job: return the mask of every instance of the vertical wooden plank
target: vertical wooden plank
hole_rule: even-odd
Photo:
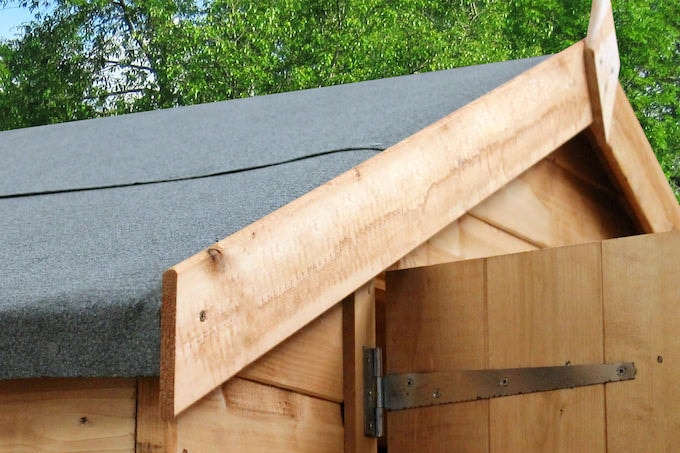
[[[288,453],[292,451],[315,453],[319,452],[340,453],[343,449],[343,430],[340,404],[237,378],[233,378],[183,413],[177,419],[177,452],[196,453],[218,451],[226,453],[233,452],[273,452]]]
[[[680,444],[680,346],[680,279],[677,274],[680,263],[680,232],[642,236],[603,242],[603,254],[605,337],[605,356],[608,361],[623,359],[635,362],[638,372],[634,381],[608,386],[606,390],[608,444],[610,451],[631,451],[668,452],[677,451]]]
[[[593,0],[588,31],[585,41],[585,49],[584,53],[594,118],[593,122],[596,127],[601,128],[605,137],[609,137],[611,133],[611,124],[617,90],[620,62],[612,6],[610,0]]]
[[[152,377],[150,378],[139,378],[137,381],[137,401],[136,424],[136,453],[158,453],[175,451],[175,419],[168,421],[161,419],[159,391],[159,377]]]
[[[579,246],[489,258],[487,264],[489,343],[489,368],[504,368],[563,365],[567,363],[582,364],[602,362],[603,356],[601,284],[600,277],[600,244],[594,243]],[[552,452],[605,451],[604,386],[593,386],[490,400],[490,433],[491,451],[548,451]]]
[[[19,452],[72,452],[76,451],[130,453],[135,451],[134,437],[135,429],[135,381],[127,379],[30,379],[0,382],[0,452],[14,453]]]
[[[458,368],[477,369],[486,367],[486,312],[484,292],[484,261],[478,260],[387,273],[386,348],[386,373],[445,371]],[[415,451],[438,452],[488,452],[488,400],[392,412],[388,412],[388,445],[390,453]]]
[[[375,290],[373,280],[360,288],[343,302],[343,331],[344,391],[344,451],[348,453],[369,453],[377,451],[377,443],[376,439],[364,436],[363,403],[363,369],[362,352],[363,346],[370,347],[376,347],[376,331]]]

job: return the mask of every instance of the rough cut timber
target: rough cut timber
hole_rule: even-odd
[[[164,414],[175,416],[407,253],[592,123],[582,41],[456,112],[362,164],[167,271],[164,277],[161,356],[161,389]]]
[[[662,232],[680,228],[680,214],[677,201],[658,163],[649,157],[655,155],[621,86],[619,84],[612,124],[612,132],[608,141],[597,128],[591,129],[598,148],[614,178],[623,191],[636,219],[645,233]]]
[[[555,452],[592,451],[672,451],[680,438],[680,417],[675,409],[680,403],[680,391],[675,383],[680,376],[680,342],[676,341],[680,326],[680,283],[675,272],[680,260],[680,231],[661,234],[637,236],[417,268],[387,273],[387,373],[448,371],[454,369],[489,369],[628,361],[634,361],[638,370],[635,380],[617,384],[599,385],[387,413],[389,452],[426,451],[430,452],[545,451]]]
[[[605,358],[636,348],[635,361],[656,371],[631,395],[606,391],[604,396],[617,413],[596,410],[590,428],[575,424],[604,393],[596,390],[570,392],[568,398],[528,397],[518,405],[525,419],[518,422],[509,401],[475,402],[430,414],[400,415],[402,422],[414,416],[440,432],[454,424],[467,430],[448,442],[433,443],[432,429],[419,429],[413,438],[388,428],[389,449],[505,448],[507,441],[557,451],[569,442],[542,437],[549,430],[569,435],[586,448],[604,443],[620,451],[627,417],[647,419],[638,426],[657,439],[633,444],[663,450],[674,444],[676,394],[664,388],[676,380],[673,306],[639,306],[640,300],[677,294],[666,277],[653,292],[655,256],[671,260],[674,252],[657,245],[640,251],[624,245],[609,262],[615,276],[600,287],[590,278],[575,291],[579,301],[570,304],[560,284],[573,276],[600,275],[581,263],[589,254],[566,254],[577,270],[557,274],[556,286],[541,282],[533,292],[508,285],[523,258],[496,255],[680,228],[680,209],[618,82],[609,129],[604,128],[601,80],[595,68],[598,52],[582,42],[551,58],[528,59],[215,104],[0,133],[0,148],[12,157],[10,166],[0,167],[0,221],[6,252],[0,279],[0,451],[69,450],[138,452],[232,450],[375,452],[377,444],[362,435],[359,351],[363,345],[385,345],[388,358],[430,367],[418,341],[432,338],[441,357],[447,343],[466,348],[441,366],[472,364],[480,367],[588,353],[588,359],[602,358],[595,346],[604,342]],[[161,418],[158,367],[160,280],[163,270],[180,261],[165,277],[164,347],[163,406],[167,420]],[[433,283],[431,264],[459,261],[465,278]],[[399,269],[421,279],[412,289],[384,280],[384,269]],[[427,293],[448,302],[450,289],[467,305],[439,311],[421,297]],[[588,322],[566,331],[555,320],[588,312]],[[587,300],[610,291],[616,302],[603,311]],[[403,308],[396,335],[386,335],[386,319],[394,319],[397,303]],[[609,2],[595,2],[593,18],[609,17]],[[542,289],[557,292],[558,307],[542,304]],[[590,35],[612,42],[605,27],[592,25]],[[642,277],[633,277],[628,261],[642,263]],[[503,299],[510,293],[533,298],[508,304]],[[200,399],[193,386],[216,387]],[[621,291],[621,283],[643,281],[630,292]],[[668,424],[648,422],[655,410]],[[581,330],[603,320],[606,329]],[[186,406],[197,400],[175,418],[176,403]],[[633,313],[630,329],[620,328]],[[172,400],[178,382],[181,400]],[[549,412],[561,403],[567,412]],[[603,419],[611,429],[601,436]],[[447,326],[441,338],[432,333]]]
[[[618,77],[620,69],[620,62],[612,9],[610,0],[595,0],[592,4],[592,8],[588,31],[585,41],[586,50],[585,55],[591,92],[595,127],[602,130],[605,137],[610,137],[611,126],[618,86]]]

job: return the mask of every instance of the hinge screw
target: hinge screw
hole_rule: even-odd
[[[500,386],[505,387],[507,387],[509,384],[509,379],[507,377],[503,377],[500,382]]]
[[[441,393],[440,389],[435,389],[432,395],[433,397],[433,398],[437,399],[441,397]]]

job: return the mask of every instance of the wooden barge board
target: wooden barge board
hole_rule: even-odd
[[[393,263],[591,124],[592,117],[583,56],[583,42],[579,42],[438,122],[246,228],[170,269],[164,276],[161,357],[161,390],[164,415],[175,416]],[[520,119],[515,115],[518,108],[524,112]]]

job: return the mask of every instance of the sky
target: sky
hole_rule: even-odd
[[[18,2],[10,1],[6,6],[0,6],[0,39],[10,39],[16,37],[16,34],[20,32],[20,25],[31,20],[32,19],[32,15],[27,8],[19,7]]]

